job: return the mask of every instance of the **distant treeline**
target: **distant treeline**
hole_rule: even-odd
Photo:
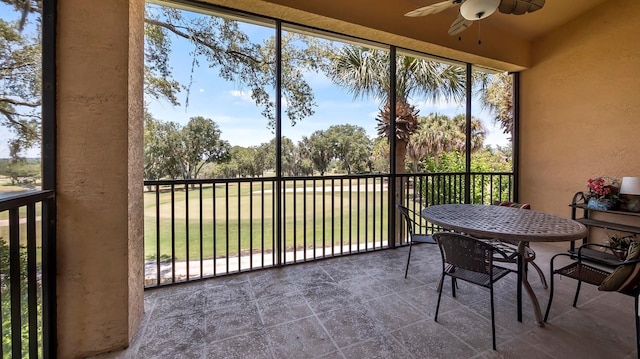
[[[0,160],[0,175],[8,178],[11,185],[16,186],[14,185],[32,186],[39,182],[41,177],[41,162],[40,158],[30,158],[8,159],[4,158]]]

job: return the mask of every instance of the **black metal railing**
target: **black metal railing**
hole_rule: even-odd
[[[3,358],[22,358],[55,357],[55,232],[54,191],[33,191],[0,199],[0,293],[2,332],[1,354]]]
[[[281,178],[278,186],[278,178],[257,178],[145,181],[145,286],[152,287],[194,280],[232,273],[388,248],[388,222],[393,213],[389,213],[389,175],[353,175],[347,176]],[[426,206],[442,203],[465,203],[466,173],[439,173],[435,174],[407,174],[395,176],[397,195],[395,200],[417,211]],[[513,190],[513,175],[509,173],[471,173],[468,178],[470,188],[469,203],[490,203],[495,200],[511,200]],[[280,201],[276,200],[275,189],[281,188]],[[405,245],[406,239],[400,238],[394,245]]]
[[[418,214],[421,209],[431,205],[454,203],[489,204],[495,201],[513,201],[513,172],[474,172],[469,174],[469,197],[467,201],[465,186],[467,174],[463,173],[406,174],[398,175],[401,194],[400,202]],[[427,225],[427,229],[432,233],[441,229],[421,218],[417,218],[416,222],[420,225]]]
[[[395,178],[398,193],[397,200],[416,211],[434,203],[465,203],[465,173],[443,173],[439,174],[365,175],[318,177],[256,178],[145,181],[145,286],[153,287],[238,272],[388,248],[391,244],[388,237],[389,205],[389,181]],[[493,200],[511,200],[513,174],[509,173],[473,173],[469,176],[470,194],[469,203],[489,203]],[[281,188],[279,201],[277,197],[277,188]],[[405,244],[403,238],[396,245]]]

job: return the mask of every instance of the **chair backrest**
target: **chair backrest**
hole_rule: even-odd
[[[433,235],[440,249],[442,257],[443,263],[447,263],[459,268],[466,269],[483,274],[492,275],[493,254],[494,248],[490,245],[470,236],[452,232],[440,232]]]
[[[406,207],[401,205],[397,205],[397,208],[399,212],[404,220],[407,226],[409,235],[413,237],[414,228],[417,224],[414,219],[415,214],[416,213]]]
[[[510,207],[524,209],[531,209],[531,208],[530,204],[526,203],[521,203],[506,201],[495,201],[494,200],[493,205]]]

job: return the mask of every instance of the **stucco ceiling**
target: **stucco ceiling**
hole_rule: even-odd
[[[598,5],[599,5],[609,0],[546,0],[545,6],[538,11],[522,15],[508,15],[497,12],[482,21],[481,25],[515,33],[520,37],[527,40],[533,40],[566,23]],[[412,9],[440,2],[442,0],[404,0],[403,9]],[[435,16],[446,17],[452,21],[457,17],[458,7],[454,7],[442,13],[428,16]],[[466,31],[474,31],[472,28]]]
[[[400,21],[408,23],[422,22],[426,23],[443,22],[449,24],[456,18],[458,10],[457,6],[441,13],[419,18],[404,18],[403,14],[416,8],[437,3],[443,0],[368,0],[364,1],[356,0],[325,0],[319,1],[309,0],[305,1],[293,0],[264,0],[274,3],[321,15],[342,19],[347,21],[365,18],[372,19],[385,19],[389,22],[395,22]],[[589,10],[609,0],[546,0],[545,6],[539,11],[523,15],[506,15],[497,12],[481,21],[480,25],[513,33],[520,38],[531,41],[568,22]],[[466,31],[474,31],[478,26],[474,26]],[[448,29],[448,24],[443,30],[444,35]]]

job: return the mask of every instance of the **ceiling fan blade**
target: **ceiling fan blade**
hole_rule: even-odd
[[[412,17],[418,17],[433,14],[439,13],[456,5],[460,4],[464,2],[464,0],[448,0],[441,2],[427,6],[416,9],[407,13],[403,16]]]
[[[458,34],[465,30],[473,24],[473,21],[465,19],[460,13],[458,16],[451,25],[449,29],[448,33],[451,37]]]
[[[498,9],[501,13],[508,14],[521,15],[527,13],[536,11],[542,8],[545,4],[545,0],[502,0],[500,4]]]

